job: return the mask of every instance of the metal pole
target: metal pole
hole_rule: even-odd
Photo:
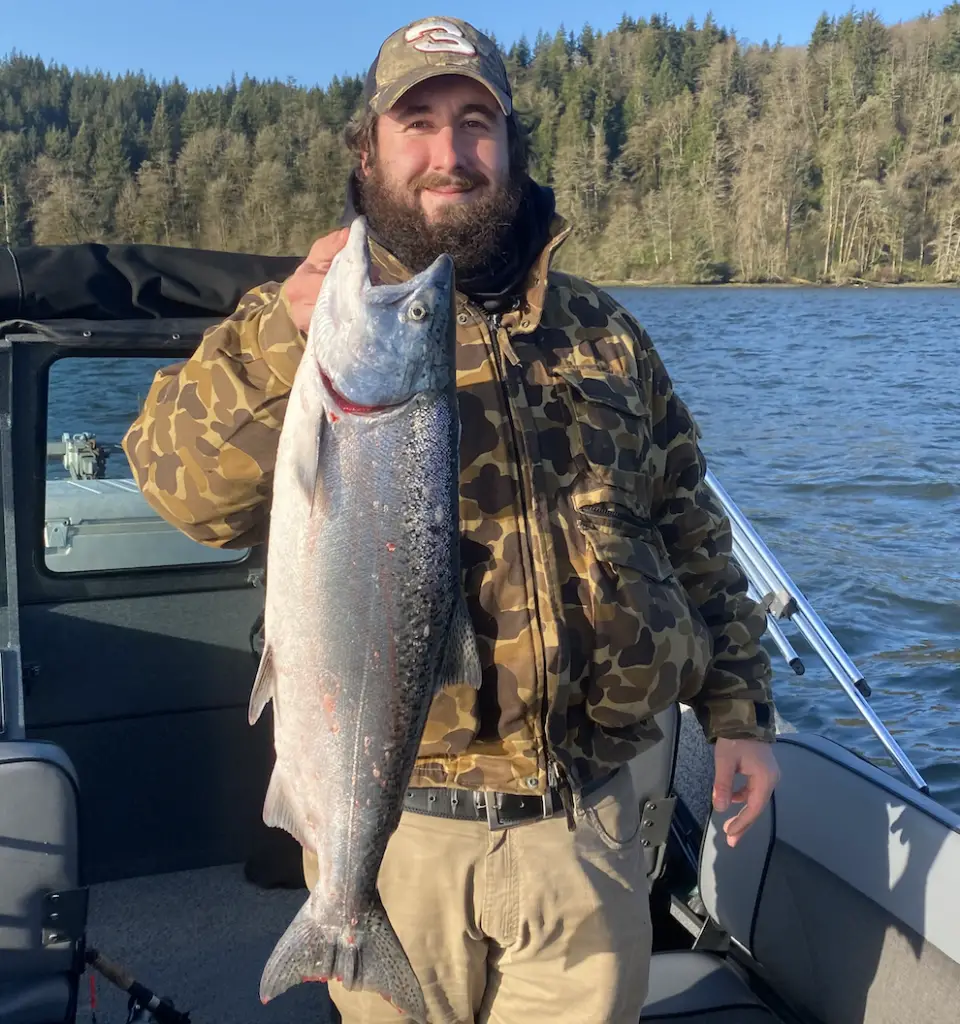
[[[801,660],[773,616],[767,614],[767,628],[775,644],[791,669],[798,675],[804,674],[805,668]],[[747,591],[749,597],[757,603],[761,603],[761,598],[751,582]]]
[[[862,675],[819,617],[802,593],[798,589],[752,526],[732,501],[710,470],[707,470],[706,481],[715,492],[728,515],[743,534],[743,538],[764,564],[766,577],[768,572],[774,580],[792,599],[843,669],[850,681],[855,684],[863,680]]]
[[[835,641],[831,647],[828,641],[832,636],[806,600],[790,580],[790,589],[774,574],[765,557],[768,549],[758,550],[755,544],[751,545],[751,537],[744,535],[739,526],[734,526],[733,546],[738,558],[743,558],[745,570],[749,567],[769,591],[780,597],[793,602],[794,608],[783,613],[781,617],[789,617],[825,661],[839,682],[847,680],[855,686],[865,698],[871,696],[871,690],[860,672]],[[797,600],[794,594],[799,594],[802,602]],[[837,655],[838,649],[842,658]]]
[[[733,531],[733,553],[744,570],[746,574],[754,580],[758,588],[775,595],[783,590],[765,568],[761,559],[756,552],[745,546],[737,529]]]
[[[739,530],[746,544],[736,543],[739,552],[755,570],[762,563],[761,579],[772,577],[795,602],[797,610],[789,616],[838,681],[882,744],[917,790],[928,793],[930,788],[855,685],[863,680],[862,675],[820,619],[807,600],[783,569],[752,526],[739,510],[712,472],[708,468],[705,479],[731,521],[735,534]],[[835,664],[839,671],[832,671],[831,662]],[[748,572],[747,565],[743,565],[744,571]]]
[[[829,648],[824,644],[816,630],[806,621],[801,612],[797,611],[788,616],[814,651],[821,659],[830,673],[842,687],[851,681],[840,663],[834,658]],[[762,571],[758,559],[740,544],[739,538],[735,534],[733,549],[735,556],[749,578],[760,581],[769,591],[777,591],[776,585],[771,585]],[[870,696],[861,690],[864,696]]]

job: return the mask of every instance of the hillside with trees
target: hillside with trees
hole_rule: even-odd
[[[679,27],[660,17],[624,18],[616,30],[542,33],[503,49],[519,109],[533,127],[534,177],[556,189],[559,208],[576,226],[558,265],[599,280],[706,281],[960,281],[960,2],[905,25],[887,26],[872,12],[819,18],[806,48],[744,44],[711,20]],[[0,61],[0,240],[15,244],[121,240],[299,255],[339,218],[349,160],[339,135],[361,97],[362,77],[332,80],[325,89],[248,78],[214,89],[190,90],[178,81],[75,71],[15,52]]]

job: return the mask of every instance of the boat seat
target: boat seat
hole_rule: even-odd
[[[960,816],[838,744],[815,735],[779,735],[775,747],[782,778],[767,809],[733,850],[727,845],[721,825],[739,808],[710,816],[701,849],[699,869],[700,895],[712,925],[730,938],[730,952],[724,956],[699,950],[658,953],[652,957],[649,997],[640,1018],[643,1023],[678,1019],[709,1024],[797,1019],[814,1024],[902,1024],[906,1019],[931,1024],[957,1024],[960,963]],[[757,993],[770,993],[777,1013],[767,1007]]]
[[[78,786],[76,772],[66,753],[54,743],[20,740],[0,741],[0,968],[0,1020],[5,1024],[60,1024],[74,1020],[78,980],[83,968],[78,955],[86,925],[87,892],[79,887],[78,828]]]
[[[69,1008],[76,995],[67,976],[60,975],[0,984],[0,1020],[5,1024],[58,1024],[70,1020]]]
[[[644,1023],[680,1020],[694,1024],[701,1021],[710,1024],[774,1024],[779,1020],[761,1001],[723,958],[710,952],[681,951],[658,953],[652,958],[648,997],[641,1019]]]

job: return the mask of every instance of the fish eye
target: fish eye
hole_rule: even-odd
[[[407,312],[410,319],[416,321],[421,321],[427,318],[428,311],[425,305],[420,302],[415,302],[410,305]]]

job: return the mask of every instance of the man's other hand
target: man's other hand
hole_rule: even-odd
[[[779,779],[780,775],[772,744],[758,740],[742,739],[733,740],[720,738],[715,742],[715,779],[713,789],[713,803],[716,810],[721,813],[727,810],[731,803],[745,803],[744,807],[724,824],[728,845],[734,847],[744,833],[758,818],[767,804]],[[738,772],[747,780],[737,791],[733,790],[734,777]]]
[[[348,228],[342,228],[318,239],[314,242],[306,259],[283,284],[281,290],[287,299],[293,321],[301,332],[307,333],[315,304],[325,277],[336,254],[345,246],[349,233]]]

